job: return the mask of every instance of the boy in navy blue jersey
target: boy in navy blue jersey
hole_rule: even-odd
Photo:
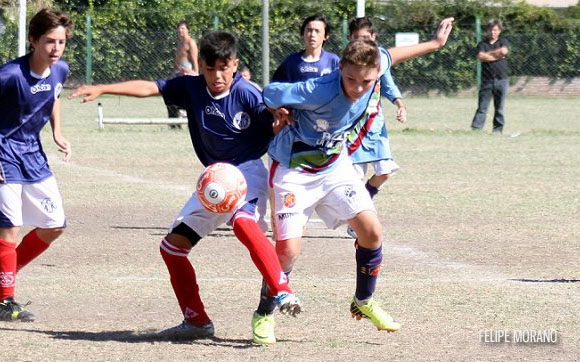
[[[14,301],[16,273],[47,249],[51,243],[63,233],[66,224],[62,201],[55,178],[50,169],[40,141],[40,130],[50,121],[54,140],[67,162],[71,156],[71,145],[61,134],[60,105],[59,96],[69,72],[69,66],[61,59],[68,39],[72,36],[73,24],[68,15],[44,8],[31,19],[29,27],[29,40],[31,52],[0,67],[0,321],[34,321],[34,315]],[[34,226],[16,248],[18,234],[24,224]]]
[[[187,76],[154,82],[139,80],[106,85],[79,87],[71,96],[85,96],[81,102],[93,100],[102,94],[113,94],[139,97],[162,96],[166,104],[173,104],[187,110],[189,131],[196,154],[204,167],[216,162],[228,162],[237,166],[246,178],[248,186],[247,202],[230,214],[215,214],[206,210],[194,193],[181,211],[160,245],[160,251],[169,272],[173,288],[184,316],[182,324],[161,332],[160,336],[172,339],[192,339],[214,336],[213,324],[207,315],[200,297],[194,270],[187,257],[191,249],[202,238],[226,222],[231,223],[238,239],[248,248],[251,258],[273,292],[269,294],[276,299],[281,312],[296,316],[301,310],[298,299],[292,294],[278,260],[273,246],[263,233],[266,225],[264,217],[268,195],[267,170],[261,160],[274,133],[272,115],[263,103],[261,93],[237,72],[236,39],[232,34],[225,32],[215,32],[205,35],[200,43],[200,76]]]
[[[287,57],[277,69],[272,78],[272,82],[294,82],[301,81],[331,73],[334,69],[338,68],[340,59],[336,54],[323,50],[324,42],[329,38],[329,27],[324,16],[318,14],[309,17],[304,20],[301,26],[300,31],[305,48],[303,51],[294,53]]]

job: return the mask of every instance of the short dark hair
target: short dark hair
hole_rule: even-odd
[[[380,54],[376,43],[369,39],[359,39],[350,41],[342,53],[341,62],[340,60],[342,66],[351,65],[373,68],[380,68]]]
[[[74,28],[74,24],[68,15],[62,12],[55,10],[44,8],[34,15],[31,19],[29,25],[29,38],[31,39],[38,40],[43,35],[51,30],[61,26],[65,29],[67,39],[71,38]]]
[[[349,35],[351,35],[356,31],[366,28],[368,29],[371,34],[375,33],[373,26],[373,22],[371,17],[367,16],[366,17],[352,18],[349,24]]]
[[[223,31],[215,31],[204,35],[200,42],[199,51],[199,58],[203,60],[208,66],[214,66],[217,60],[228,61],[236,58],[237,52],[237,38],[231,33]]]
[[[182,25],[184,25],[189,31],[189,24],[186,20],[182,20],[177,23],[176,28],[177,29]]]
[[[325,32],[324,36],[326,37],[329,36],[330,32],[330,28],[324,16],[320,14],[316,14],[306,18],[303,22],[300,29],[300,34],[303,35],[308,24],[313,21],[320,21],[324,23],[325,27]]]
[[[502,30],[503,32],[503,26],[501,21],[497,19],[490,19],[486,25],[486,29],[487,31],[491,31],[491,30],[494,26],[498,26],[501,32]]]

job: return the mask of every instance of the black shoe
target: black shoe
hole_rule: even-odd
[[[35,316],[30,312],[25,310],[19,303],[15,302],[13,298],[9,297],[0,302],[0,321],[15,321],[17,320],[25,322],[31,322],[35,320]]]

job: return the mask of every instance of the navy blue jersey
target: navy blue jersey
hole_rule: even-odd
[[[217,162],[227,162],[238,165],[247,161],[257,159],[264,155],[273,136],[272,127],[273,118],[263,102],[261,92],[253,85],[241,77],[238,71],[235,75],[229,92],[216,97],[210,94],[203,76],[184,76],[165,81],[160,79],[156,82],[167,105],[174,105],[186,109],[187,113],[190,136],[197,156],[204,166]]]
[[[30,53],[0,67],[0,182],[17,183],[25,184],[38,182],[52,175],[48,165],[46,156],[40,143],[40,131],[50,119],[55,101],[59,96],[69,71],[69,67],[64,61],[60,60],[50,67],[50,74],[42,76],[32,73],[29,64]]]
[[[272,78],[272,82],[294,82],[303,81],[328,74],[339,67],[340,58],[336,54],[329,52],[323,50],[318,60],[314,61],[305,61],[302,56],[303,52],[299,52],[292,54],[285,59],[275,72]]]

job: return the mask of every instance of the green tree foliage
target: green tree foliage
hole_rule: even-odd
[[[439,52],[397,66],[394,71],[397,81],[403,89],[410,86],[427,91],[433,89],[451,92],[475,85],[475,20],[478,16],[483,23],[492,18],[499,18],[505,23],[504,34],[511,42],[510,63],[513,76],[547,76],[557,78],[580,76],[580,6],[574,6],[562,11],[537,7],[515,0],[393,0],[386,3],[367,0],[366,14],[374,17],[380,44],[386,47],[394,46],[396,32],[418,32],[422,41],[430,39],[439,21],[448,15],[456,18],[454,30],[446,47]],[[141,78],[146,80],[171,77],[173,55],[177,40],[175,26],[181,19],[190,22],[190,34],[197,39],[214,28],[214,20],[218,20],[219,29],[227,30],[239,35],[239,59],[252,69],[256,81],[261,82],[262,34],[262,4],[261,0],[46,0],[38,0],[29,5],[29,16],[38,11],[37,6],[53,6],[70,13],[76,24],[75,37],[69,41],[65,57],[71,66],[72,82],[82,82],[85,78],[86,15],[91,16],[92,28],[93,79],[99,83]],[[325,14],[331,26],[331,36],[324,49],[339,53],[343,45],[342,27],[344,22],[354,16],[356,4],[354,0],[326,0],[320,1],[270,0],[270,72],[288,55],[303,48],[299,28],[304,18],[317,13]],[[14,5],[2,5],[0,16],[5,26],[0,43],[0,59],[3,63],[15,57],[17,45],[17,18],[7,16],[10,11],[14,12]]]

